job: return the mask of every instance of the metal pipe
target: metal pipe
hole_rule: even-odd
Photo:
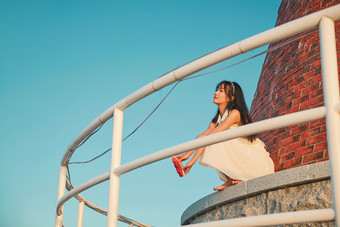
[[[119,167],[121,162],[121,150],[122,140],[123,118],[123,111],[115,107],[114,112],[114,116],[115,114],[113,125],[113,131],[112,148],[111,165],[110,176],[109,199],[108,211],[107,220],[107,227],[116,227],[118,219],[118,211],[119,189],[119,184],[120,176],[115,174],[114,174],[113,170]]]
[[[201,138],[177,145],[154,153],[118,167],[114,171],[115,175],[120,175],[140,167],[171,156],[180,153],[190,150],[231,139],[248,135],[257,134],[266,131],[289,126],[295,124],[316,120],[323,118],[326,114],[326,110],[325,107],[319,107],[313,109],[301,111],[297,113],[289,114],[249,124]],[[106,172],[70,190],[68,194],[61,198],[57,206],[57,210],[67,201],[74,196],[89,188],[94,186],[107,180],[110,178],[110,173]]]
[[[191,75],[199,71],[223,61],[231,58],[251,50],[262,46],[308,30],[317,27],[319,22],[323,16],[327,16],[335,20],[340,20],[340,4],[292,21],[261,33],[241,41],[215,51],[182,66],[166,74],[131,94],[108,109],[98,117],[76,137],[67,149],[62,159],[62,165],[66,165],[79,144],[86,137],[100,125],[104,123],[113,116],[113,110],[116,108],[123,110],[143,98],[162,88],[167,86],[174,82]]]
[[[336,105],[339,104],[340,99],[339,90],[338,67],[337,62],[336,43],[335,36],[334,21],[327,17],[322,17],[320,24],[320,49],[322,65],[323,84],[326,112],[327,138],[331,172],[331,176],[333,196],[333,202],[336,215],[336,226],[340,226],[340,165],[339,167],[340,159],[340,114],[336,110]]]
[[[340,113],[340,103],[337,103],[335,107],[335,110]]]
[[[67,167],[65,166],[60,166],[59,182],[58,187],[58,203],[59,203],[61,198],[64,196],[66,187],[66,179]],[[62,227],[63,225],[63,213],[62,215],[63,208],[64,207],[60,206],[60,213],[57,212],[56,217],[55,223],[55,227]]]
[[[266,31],[242,41],[241,45],[241,49],[245,52],[267,44],[287,38],[305,31],[318,27],[320,21],[322,17],[326,16],[333,19],[335,21],[340,19],[340,3],[338,5],[319,11],[297,19],[281,25],[272,29]]]
[[[90,123],[78,136],[74,139],[68,147],[62,159],[61,164],[62,166],[66,166],[71,157],[79,144],[89,135],[101,125],[105,123],[98,118],[100,117],[98,117]]]
[[[70,185],[68,180],[65,182],[67,182],[66,186],[70,191],[60,199],[57,205],[57,213],[62,212],[60,208],[70,199],[75,196],[79,201],[80,202],[84,202],[86,206],[106,216],[108,212],[102,208],[101,208],[87,200],[78,193],[80,193],[88,189],[109,179],[109,172],[106,172],[82,184],[75,188],[74,187]],[[135,226],[148,227],[150,226],[133,220],[124,216],[120,215],[118,215],[118,220],[124,222],[128,224],[133,223]]]
[[[330,221],[334,220],[335,213],[333,209],[318,209],[316,210],[310,210],[280,213],[246,217],[240,218],[230,219],[218,221],[201,223],[199,224],[186,225],[184,226],[197,227],[238,227],[265,226],[269,226],[287,224],[293,224],[309,222],[313,222]]]
[[[79,202],[82,201],[84,201],[86,206],[95,211],[104,215],[107,215],[107,211],[93,203],[89,201],[84,197],[79,194],[78,194],[74,196]],[[66,187],[68,191],[70,191],[74,189],[68,179],[66,182]],[[105,173],[109,176],[109,172]]]
[[[86,190],[91,187],[109,179],[109,172],[107,172],[89,180],[85,183],[77,187],[70,191],[60,199],[57,205],[57,215],[62,215],[63,211],[62,212],[62,207],[65,203],[66,202],[73,197],[83,191]]]
[[[152,163],[172,156],[180,153],[201,147],[220,142],[236,138],[255,134],[296,124],[301,123],[307,122],[320,119],[325,117],[326,112],[325,107],[320,107],[312,109],[302,111],[295,113],[289,114],[261,121],[231,129],[211,135],[187,142],[165,149],[135,160],[123,165],[113,171],[116,175],[120,175],[130,171]]]
[[[169,157],[173,155],[181,153],[190,150],[231,139],[259,133],[300,123],[321,119],[326,116],[326,111],[325,107],[320,107],[302,111],[295,113],[289,114],[249,124],[201,138],[171,147],[154,153],[131,162],[114,169],[115,175],[120,175],[140,167]],[[57,212],[61,213],[60,207],[67,201],[76,195],[87,189],[105,181],[110,178],[110,173],[106,172],[78,186],[71,190],[64,196],[60,199],[57,205]]]
[[[87,200],[87,199],[78,194],[74,196],[74,197],[79,200],[79,202],[83,201],[85,204],[85,205],[94,210],[106,216],[107,215],[107,211],[100,207]],[[133,220],[121,215],[118,215],[118,220],[125,223],[130,224],[132,223],[133,225],[141,227],[150,227],[150,226]],[[73,188],[69,183],[67,179],[67,183],[66,186],[69,191],[73,190]],[[104,181],[109,179],[109,172],[107,172],[107,179],[103,180]]]
[[[78,216],[77,227],[82,227],[83,225],[83,220],[84,210],[84,206],[85,202],[84,201],[80,201],[79,204]]]

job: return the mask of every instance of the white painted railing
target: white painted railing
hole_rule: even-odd
[[[284,24],[244,40],[218,50],[189,63],[172,71],[143,87],[117,103],[100,115],[75,138],[66,151],[61,161],[58,192],[58,201],[55,227],[61,227],[63,222],[63,206],[70,198],[75,197],[80,201],[79,210],[78,226],[82,225],[83,210],[84,204],[101,213],[106,214],[106,211],[81,197],[79,193],[110,178],[109,208],[107,214],[108,218],[107,227],[117,226],[117,221],[121,220],[132,226],[148,226],[118,215],[119,180],[121,175],[129,171],[192,149],[235,138],[245,136],[300,123],[316,120],[326,117],[327,134],[331,173],[334,209],[324,209],[257,216],[213,222],[209,222],[209,226],[262,226],[270,224],[286,224],[312,221],[326,221],[335,220],[337,227],[340,223],[340,164],[340,110],[340,105],[337,62],[334,27],[334,21],[340,20],[340,4]],[[253,123],[188,142],[162,150],[126,164],[120,166],[121,153],[123,111],[128,107],[156,91],[208,67],[251,50],[314,28],[319,27],[323,82],[324,88],[325,106],[282,116]],[[67,180],[66,174],[68,162],[79,144],[95,130],[114,115],[111,171],[102,174],[75,188]],[[192,226],[207,226],[206,222]],[[66,188],[70,191],[65,195]]]

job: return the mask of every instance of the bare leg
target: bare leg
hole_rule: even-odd
[[[191,168],[195,163],[203,152],[205,151],[206,147],[202,147],[198,149],[197,149],[194,155],[190,161],[183,167],[184,173],[187,174],[190,170]]]

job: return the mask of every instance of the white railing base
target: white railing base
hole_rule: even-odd
[[[184,227],[228,227],[245,227],[262,226],[266,226],[286,224],[292,224],[305,223],[327,221],[334,221],[335,213],[333,209],[318,209],[316,210],[298,211],[273,214],[254,216],[224,220],[196,224],[181,226]]]

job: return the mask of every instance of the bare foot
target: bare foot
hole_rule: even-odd
[[[244,181],[240,180],[232,180],[232,185],[239,184],[237,183],[242,183]]]
[[[228,181],[220,186],[216,187],[212,188],[217,191],[221,191],[230,186],[243,182],[242,180],[228,180]]]
[[[213,189],[217,191],[221,191],[228,187],[232,185],[232,181],[227,181],[227,182],[221,185],[222,186],[214,187]]]

